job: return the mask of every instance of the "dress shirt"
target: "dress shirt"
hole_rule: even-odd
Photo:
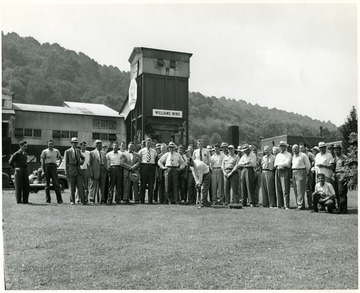
[[[307,173],[310,169],[311,168],[309,159],[307,155],[301,152],[300,152],[296,155],[297,154],[293,154],[292,159],[292,169],[306,169],[306,171]]]
[[[193,160],[200,160],[207,164],[209,167],[210,163],[210,153],[208,149],[204,148],[202,148],[201,151],[201,157],[200,154],[200,149],[198,149],[194,150],[193,156]],[[202,157],[202,160],[199,158]]]
[[[138,153],[140,155],[141,159],[141,163],[150,164],[155,164],[155,159],[157,155],[156,151],[152,148],[149,149],[145,147],[146,148],[142,148]],[[150,162],[147,162],[147,155],[150,150]]]
[[[241,157],[238,163],[238,165],[241,165],[245,167],[253,167],[255,168],[257,164],[257,159],[256,155],[252,152],[250,152],[249,155],[245,154]]]
[[[236,155],[235,154],[231,156],[230,154],[229,154],[225,156],[222,162],[222,169],[223,171],[227,170],[228,171],[232,171],[234,167],[235,167],[239,160],[239,157]]]
[[[113,151],[112,151],[108,153],[107,152],[106,156],[108,164],[108,166],[120,166],[121,164],[121,158],[123,154],[123,153],[119,151],[116,153]]]
[[[57,160],[61,158],[61,157],[60,153],[58,149],[53,148],[53,150],[51,150],[48,148],[44,150],[43,150],[40,157],[44,160],[44,164],[50,164],[48,163],[57,164]]]
[[[334,163],[334,159],[332,155],[330,153],[326,153],[324,154],[318,153],[315,158],[315,169],[317,173],[323,173],[328,178],[332,178],[332,169],[322,167],[318,167],[319,164],[327,165],[328,166]]]
[[[272,154],[268,154],[270,155],[264,155],[262,159],[261,165],[263,170],[274,170],[275,156]]]
[[[80,168],[84,170],[88,168],[88,166],[90,158],[90,151],[85,150],[83,153],[80,149],[80,151],[81,153],[84,158],[85,158],[84,161],[83,165],[80,166]]]
[[[210,160],[210,164],[211,168],[221,168],[223,159],[224,159],[225,155],[224,155],[220,153],[218,154],[214,153],[211,157]]]
[[[325,182],[324,181],[324,186],[321,186],[320,183],[317,183],[315,186],[315,192],[318,193],[322,193],[322,198],[325,198],[329,196],[332,198],[334,198],[335,192],[333,187],[331,183]]]
[[[208,165],[203,162],[199,160],[194,160],[194,167],[190,167],[191,170],[193,174],[194,179],[197,185],[198,184],[202,184],[203,176],[209,173],[209,169]]]
[[[275,167],[286,168],[291,168],[292,156],[289,152],[285,151],[284,153],[278,153],[275,158],[275,162],[274,165]]]
[[[172,153],[170,152],[166,152],[159,160],[158,165],[161,167],[165,165],[165,167],[181,167],[185,165],[185,162],[183,158],[180,154],[176,152]]]

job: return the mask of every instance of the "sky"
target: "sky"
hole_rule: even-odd
[[[15,32],[23,37],[30,36],[42,43],[57,43],[65,48],[84,53],[103,65],[113,65],[124,71],[130,71],[128,59],[134,47],[147,47],[191,53],[189,90],[199,92],[205,95],[244,100],[252,104],[280,109],[309,116],[322,121],[330,121],[339,126],[343,124],[352,107],[357,105],[357,4],[296,4],[286,3],[278,4],[258,3],[254,4],[238,3],[206,3],[178,4],[167,1],[152,4],[138,3],[134,4],[110,2],[98,3],[94,0],[90,2],[84,1],[75,3],[30,1],[2,1],[1,28],[4,33]]]

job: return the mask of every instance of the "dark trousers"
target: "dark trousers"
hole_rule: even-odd
[[[112,203],[114,193],[114,189],[116,185],[115,203],[119,203],[123,197],[123,168],[119,166],[112,166],[109,171],[109,175],[110,179],[109,186],[108,197],[107,201],[108,203]]]
[[[148,188],[148,202],[152,204],[153,198],[153,187],[155,175],[155,165],[153,164],[141,164],[140,167],[140,175],[141,185],[140,200],[143,204],[145,201],[145,190],[147,186]]]
[[[186,174],[187,170],[184,169],[179,171],[179,181],[180,197],[182,201],[186,202],[187,198],[187,178]]]
[[[195,203],[195,181],[192,172],[188,172],[187,177],[187,199],[188,203],[193,204]]]
[[[159,202],[162,203],[167,203],[167,200],[165,192],[165,182],[164,171],[163,169],[159,169],[158,172],[158,183],[157,181],[158,187],[158,194]]]
[[[177,168],[168,168],[165,172],[165,191],[167,199],[171,204],[174,200],[176,204],[177,203],[179,202],[179,169]]]
[[[342,182],[340,178],[340,174],[336,174],[335,179],[335,188],[337,204],[339,211],[344,212],[348,211],[347,210],[347,203],[348,199],[347,197],[348,189],[346,184],[344,183],[346,182]]]
[[[46,197],[46,202],[49,203],[51,202],[50,189],[50,178],[52,181],[53,187],[55,191],[57,200],[58,203],[62,203],[62,198],[61,194],[59,180],[58,181],[57,165],[55,164],[45,164],[45,169],[44,167],[46,183],[45,189]]]
[[[15,183],[15,191],[16,199],[17,203],[28,203],[28,200],[30,188],[28,176],[27,168],[19,168],[21,169],[15,171],[14,177]]]
[[[83,178],[81,174],[79,174],[75,176],[69,176],[70,186],[70,202],[75,203],[75,191],[77,187],[79,194],[79,196],[82,204],[83,203],[85,202],[84,197],[84,187]]]
[[[249,199],[249,203],[252,204],[257,204],[257,202],[255,196],[255,173],[253,168],[244,168],[241,173],[241,179],[240,177],[242,195],[241,193],[241,201],[243,205],[247,205],[247,199]]]

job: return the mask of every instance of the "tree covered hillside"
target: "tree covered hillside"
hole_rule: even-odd
[[[114,109],[119,111],[126,98],[130,81],[130,74],[113,66],[102,66],[85,54],[66,49],[57,44],[41,43],[31,37],[21,37],[15,33],[2,34],[2,86],[8,88],[15,93],[15,102],[54,105],[62,105],[64,101],[72,101],[102,103]],[[202,137],[206,144],[227,140],[227,127],[231,125],[240,125],[240,141],[255,144],[259,142],[260,137],[267,137],[285,134],[304,135],[314,136],[319,135],[319,127],[323,126],[325,140],[333,140],[338,139],[337,127],[330,122],[322,122],[309,117],[257,105],[253,105],[242,100],[238,101],[224,98],[206,97],[196,92],[189,92],[190,124],[190,135],[191,139]]]

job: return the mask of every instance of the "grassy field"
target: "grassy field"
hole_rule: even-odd
[[[20,290],[31,289],[238,289],[358,289],[358,237],[357,192],[349,192],[350,213],[346,215],[319,213],[302,211],[247,207],[239,210],[223,208],[207,208],[197,209],[193,206],[135,205],[93,206],[69,205],[69,193],[63,193],[64,205],[52,204],[46,206],[44,192],[29,195],[32,205],[19,205],[15,203],[14,191],[3,191],[3,227],[5,264],[4,268],[6,289]],[[293,193],[291,206],[295,206]]]

